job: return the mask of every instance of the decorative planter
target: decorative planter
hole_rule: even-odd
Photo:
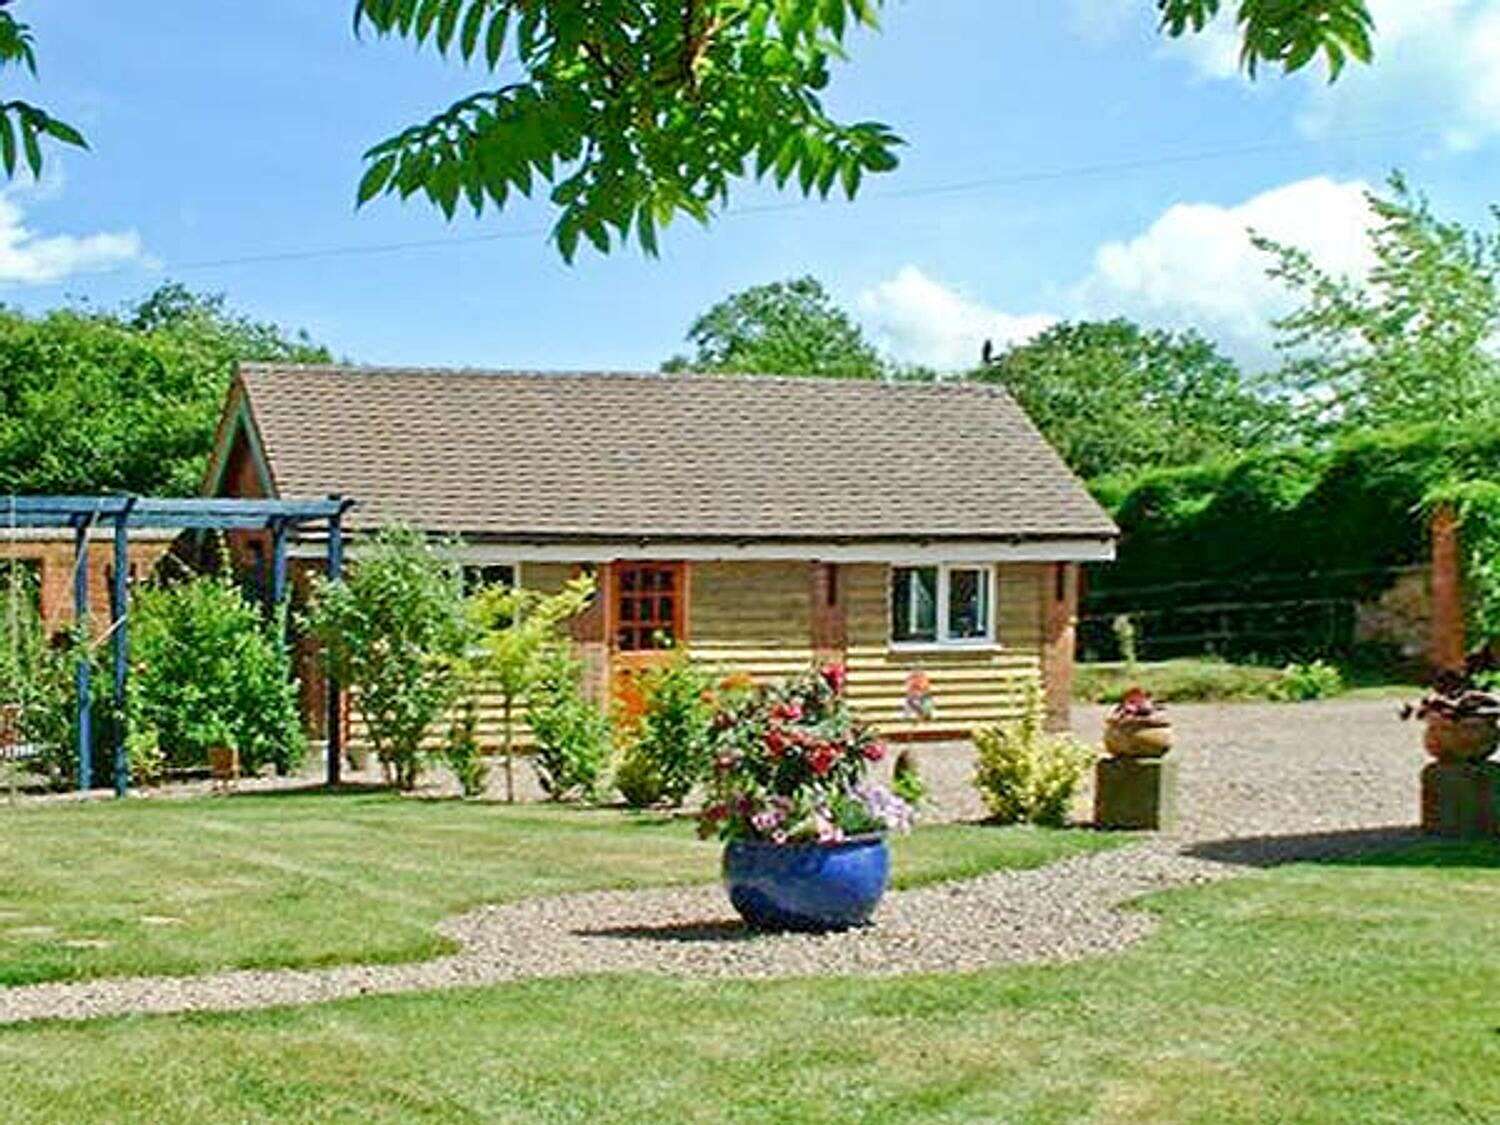
[[[1426,719],[1424,742],[1425,749],[1436,760],[1447,763],[1484,761],[1493,754],[1500,743],[1500,728],[1495,717],[1486,715],[1452,719],[1439,714],[1429,714]]]
[[[1125,758],[1161,758],[1171,750],[1173,743],[1173,733],[1170,723],[1162,719],[1119,719],[1106,722],[1104,736],[1105,749],[1111,756]]]
[[[870,836],[831,845],[811,844],[780,845],[761,841],[738,841],[727,844],[723,859],[723,876],[733,906],[751,927],[772,930],[824,931],[843,930],[869,922],[888,885],[890,870],[890,850],[884,837]]]

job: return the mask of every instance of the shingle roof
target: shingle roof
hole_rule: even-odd
[[[1109,537],[1117,530],[1003,389],[978,384],[893,384],[846,380],[641,374],[494,372],[245,364],[240,373],[278,495],[292,499],[338,492],[358,499],[355,527],[395,518],[431,530],[500,538],[637,538],[818,540]]]

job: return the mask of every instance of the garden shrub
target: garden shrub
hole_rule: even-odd
[[[545,653],[527,699],[526,717],[536,742],[532,762],[543,790],[555,801],[579,797],[589,801],[597,800],[604,786],[612,752],[610,722],[599,706],[584,697],[581,665],[565,644],[558,644]]]
[[[928,794],[928,785],[922,776],[917,756],[911,748],[904,748],[897,755],[893,765],[891,790],[895,795],[914,807],[922,806]]]
[[[1072,735],[1045,731],[1045,706],[1039,686],[1032,682],[1027,688],[1023,716],[1014,723],[977,730],[973,736],[978,756],[974,782],[993,820],[1001,824],[1026,823],[1060,827],[1065,821],[1074,795],[1095,754]]]
[[[64,633],[50,640],[37,610],[35,578],[21,569],[0,568],[0,595],[5,599],[0,608],[0,705],[18,707],[17,734],[21,743],[36,749],[32,764],[55,785],[71,784],[76,778],[76,764],[74,660],[71,650],[72,635]]]
[[[638,807],[647,803],[633,799],[624,787],[629,784],[638,797],[650,792],[652,780],[660,783],[659,801],[680,806],[694,787],[706,774],[712,749],[715,679],[711,673],[694,664],[684,653],[678,652],[665,664],[642,673],[639,683],[642,703],[639,716],[619,723],[627,747],[616,782],[627,802]]]
[[[658,765],[647,751],[643,750],[639,742],[630,742],[615,769],[614,784],[628,806],[638,809],[650,808],[661,803],[665,798],[666,784]]]
[[[1337,667],[1322,660],[1316,660],[1309,663],[1293,663],[1286,666],[1272,688],[1273,698],[1290,702],[1318,700],[1340,694],[1345,686],[1341,672]]]
[[[457,781],[465,798],[476,798],[483,795],[487,785],[489,769],[477,737],[478,717],[477,700],[472,692],[466,692],[454,711],[443,749],[444,760]]]
[[[466,611],[460,570],[443,549],[408,527],[392,526],[363,543],[360,557],[342,582],[317,581],[308,620],[313,635],[322,643],[324,662],[351,693],[375,750],[396,786],[403,789],[415,788],[426,757],[424,742],[457,701],[465,686],[464,662],[474,636]]]
[[[128,714],[137,757],[143,769],[205,768],[211,746],[226,745],[238,749],[242,770],[252,773],[269,764],[282,774],[296,769],[304,759],[306,744],[299,717],[296,686],[280,619],[268,622],[260,608],[248,602],[226,574],[133,590],[130,617],[132,630]],[[156,752],[148,750],[154,736]]]

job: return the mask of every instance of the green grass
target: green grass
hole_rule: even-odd
[[[1165,661],[1140,662],[1132,669],[1121,663],[1091,663],[1077,665],[1073,694],[1080,700],[1098,703],[1116,703],[1127,689],[1138,685],[1160,702],[1238,702],[1280,700],[1277,689],[1283,678],[1282,668],[1263,665],[1236,663],[1210,658],[1184,658]],[[1371,669],[1343,670],[1346,689],[1338,694],[1345,698],[1392,698],[1422,695],[1422,687]]]
[[[1162,929],[1124,954],[1060,966],[1006,968],[968,975],[898,979],[712,983],[621,977],[543,982],[234,1015],[124,1019],[83,1026],[48,1025],[0,1029],[0,1084],[8,1121],[440,1121],[1187,1122],[1475,1122],[1495,1120],[1500,1107],[1500,1020],[1493,999],[1500,987],[1500,847],[1424,847],[1365,865],[1293,867],[1151,898]]]
[[[695,840],[691,824],[681,819],[540,806],[505,807],[367,794],[251,795],[222,799],[0,807],[0,985],[113,975],[188,974],[228,967],[279,967],[422,959],[452,948],[433,929],[439,919],[477,905],[576,890],[711,881],[717,877],[718,845]],[[1000,868],[1033,866],[1119,842],[1115,838],[1085,831],[1052,832],[954,825],[923,828],[895,843],[895,881],[899,887],[976,875]]]

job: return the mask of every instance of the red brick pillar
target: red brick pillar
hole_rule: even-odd
[[[1042,622],[1043,626],[1042,670],[1048,727],[1054,730],[1067,730],[1070,723],[1070,710],[1075,654],[1079,580],[1079,566],[1075,563],[1056,563],[1047,568],[1042,596],[1043,600]]]
[[[1466,643],[1460,534],[1457,516],[1449,505],[1441,505],[1434,514],[1431,523],[1431,577],[1432,631],[1430,642],[1429,660],[1435,670],[1462,669],[1467,649]]]

